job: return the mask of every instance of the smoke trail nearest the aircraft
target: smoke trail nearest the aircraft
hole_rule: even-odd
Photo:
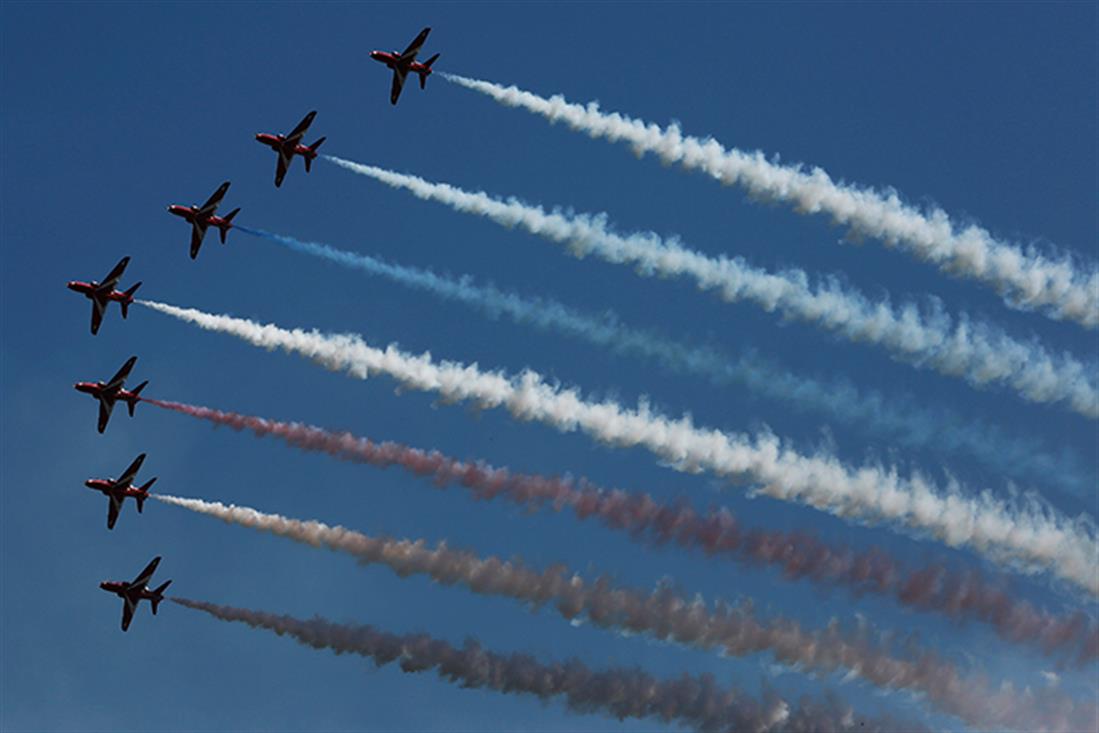
[[[800,667],[820,675],[846,670],[883,689],[907,689],[925,694],[933,706],[974,726],[1073,730],[1096,719],[1096,710],[1052,691],[1031,695],[993,690],[983,678],[963,676],[953,664],[909,645],[908,658],[897,658],[873,640],[874,633],[866,627],[851,635],[833,624],[823,631],[810,631],[787,619],[756,620],[749,605],[707,604],[699,598],[688,600],[663,587],[649,593],[618,587],[607,576],[588,581],[557,564],[539,572],[517,558],[508,560],[452,549],[443,541],[431,549],[421,540],[399,540],[372,536],[313,520],[303,521],[244,507],[158,494],[157,500],[249,528],[265,531],[314,547],[323,547],[352,555],[365,564],[383,564],[402,577],[421,573],[444,585],[460,584],[479,594],[511,598],[537,608],[551,603],[565,619],[585,618],[603,628],[651,635],[656,638],[736,656],[769,651],[782,664]]]
[[[749,265],[741,258],[713,257],[688,249],[675,239],[666,241],[653,233],[617,234],[609,229],[606,216],[577,214],[556,209],[550,213],[514,198],[499,200],[483,192],[470,192],[453,186],[330,156],[321,156],[340,167],[464,212],[483,216],[506,227],[520,226],[546,239],[569,246],[578,256],[592,252],[612,263],[633,263],[640,275],[687,276],[703,290],[716,290],[725,301],[750,300],[769,312],[777,311],[786,318],[813,323],[850,341],[878,344],[899,360],[952,377],[960,377],[974,385],[1005,384],[1026,400],[1038,403],[1066,403],[1073,410],[1089,418],[1099,418],[1099,387],[1095,383],[1099,365],[1087,366],[1069,354],[1052,355],[1036,340],[1018,341],[991,324],[972,321],[965,313],[951,318],[936,299],[928,298],[925,309],[909,302],[895,309],[887,300],[874,302],[831,277],[812,284],[805,271],[793,269],[775,274]]]
[[[886,552],[876,548],[860,552],[841,545],[829,545],[806,533],[755,529],[743,526],[729,510],[721,506],[701,515],[685,504],[664,504],[649,494],[601,488],[582,478],[520,474],[479,461],[474,463],[392,442],[377,443],[346,433],[335,433],[301,423],[288,423],[196,406],[145,398],[150,404],[237,430],[249,430],[259,437],[274,436],[301,450],[323,452],[340,459],[385,468],[395,465],[419,476],[430,478],[438,489],[458,483],[482,501],[502,497],[527,510],[572,511],[578,519],[598,518],[606,527],[659,544],[671,542],[745,563],[777,565],[789,580],[805,578],[826,586],[842,586],[856,594],[870,593],[888,596],[909,608],[942,613],[960,621],[979,621],[991,625],[1002,638],[1083,664],[1099,660],[1099,626],[1080,612],[1061,617],[1037,608],[1024,600],[1014,600],[1001,583],[986,581],[978,572],[954,572],[937,565],[908,569]]]
[[[1058,455],[1049,454],[1035,439],[1010,436],[997,426],[968,418],[945,409],[920,406],[909,396],[884,395],[874,391],[862,393],[848,380],[819,381],[792,373],[752,353],[732,357],[716,349],[685,344],[645,330],[624,326],[611,311],[598,316],[577,311],[553,300],[525,297],[487,285],[476,285],[470,276],[455,278],[422,269],[390,263],[376,257],[341,250],[326,244],[300,240],[290,236],[237,226],[240,231],[354,269],[471,306],[494,318],[504,314],[518,323],[561,332],[613,350],[623,355],[649,358],[672,372],[703,376],[716,386],[739,384],[772,400],[789,403],[800,409],[813,410],[895,440],[907,447],[932,450],[942,454],[975,457],[988,467],[1025,480],[1055,485],[1088,500],[1095,480],[1067,447]]]
[[[328,369],[362,379],[384,372],[408,388],[436,393],[447,400],[473,403],[483,408],[505,407],[517,420],[542,422],[564,433],[579,429],[607,444],[623,447],[642,446],[678,470],[692,472],[706,470],[731,480],[749,479],[761,485],[757,492],[780,500],[797,502],[855,521],[903,526],[915,532],[928,532],[952,547],[969,547],[995,560],[1030,570],[1044,569],[1099,596],[1099,578],[1094,570],[1098,547],[1094,527],[1080,518],[1073,523],[1046,506],[1011,507],[987,492],[972,497],[952,483],[945,492],[920,474],[902,477],[894,470],[870,465],[851,469],[829,455],[804,456],[786,447],[772,434],[751,436],[695,427],[688,415],[675,421],[655,413],[644,400],[637,409],[625,409],[615,401],[587,402],[574,389],[557,389],[531,369],[514,378],[453,362],[434,363],[429,353],[414,357],[391,345],[384,350],[371,347],[355,334],[331,335],[267,324],[140,299],[141,305],[205,329],[230,334],[263,348],[302,355]]]
[[[760,733],[776,730],[812,733],[825,730],[892,731],[924,730],[908,721],[863,718],[831,695],[819,703],[805,698],[793,705],[771,692],[758,702],[733,689],[721,689],[711,675],[683,676],[669,680],[659,680],[636,668],[593,670],[576,658],[556,663],[544,663],[525,653],[500,654],[483,648],[479,642],[469,638],[461,648],[425,634],[396,635],[365,625],[340,625],[318,617],[309,620],[179,598],[171,599],[179,605],[206,613],[220,620],[243,623],[253,628],[269,630],[316,649],[329,649],[338,654],[351,653],[370,658],[380,667],[396,661],[404,672],[416,673],[432,669],[443,679],[466,688],[489,689],[506,694],[530,694],[544,701],[560,698],[573,713],[604,713],[620,720],[653,718],[706,731],[750,731]]]
[[[594,138],[628,142],[638,156],[652,152],[666,164],[677,163],[687,169],[700,170],[726,185],[741,184],[755,198],[788,202],[802,213],[824,213],[856,235],[873,237],[907,251],[949,273],[990,284],[1012,307],[1041,311],[1051,318],[1071,320],[1091,329],[1099,325],[1099,264],[1079,262],[1068,254],[1048,254],[999,240],[976,224],[960,228],[938,207],[924,212],[902,202],[895,192],[881,192],[834,182],[823,169],[772,163],[759,151],[751,153],[725,148],[713,138],[702,139],[683,135],[677,123],[664,128],[615,113],[603,113],[596,102],[583,105],[568,102],[559,94],[547,99],[527,91],[442,72],[443,79],[486,95],[505,106],[522,108],[553,122],[559,121]]]

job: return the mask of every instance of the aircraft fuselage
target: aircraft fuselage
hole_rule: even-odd
[[[267,133],[258,133],[254,136],[256,140],[276,151],[283,150],[288,157],[296,154],[304,157],[315,158],[316,154],[314,150],[307,146],[299,143],[295,145],[291,148],[287,143],[286,138],[282,135],[274,135]]]
[[[232,228],[232,223],[224,218],[216,215],[212,215],[204,217],[198,217],[199,207],[195,206],[190,207],[178,205],[169,205],[167,208],[168,212],[184,219],[193,224],[197,222],[220,228]]]
[[[83,484],[88,488],[99,491],[105,495],[115,495],[123,498],[128,497],[134,498],[147,496],[147,493],[131,485],[120,487],[116,486],[114,479],[87,479]]]
[[[141,399],[138,394],[122,388],[109,390],[107,385],[101,382],[76,382],[73,387],[78,391],[90,395],[98,399],[105,399],[109,401],[114,401],[121,400],[127,402],[136,402]]]
[[[370,57],[374,60],[384,64],[389,68],[393,70],[401,69],[406,72],[422,73],[430,75],[432,72],[431,68],[419,62],[414,61],[404,64],[400,61],[400,52],[387,52],[374,50],[369,53]]]
[[[102,382],[78,382],[74,384],[74,389],[80,392],[91,395],[97,398],[110,396],[117,397],[120,393],[126,391],[121,389],[116,391],[112,390],[113,394],[108,395],[106,389],[107,385]]]
[[[149,590],[148,586],[134,587],[129,583],[121,581],[114,581],[108,580],[100,583],[99,587],[104,590],[112,593],[121,598],[125,598],[129,597],[132,602],[136,603],[141,600],[152,600],[159,597]]]
[[[67,283],[67,288],[71,290],[82,294],[91,301],[97,298],[96,294],[99,284],[94,281],[89,283],[80,281],[71,281]],[[133,297],[121,291],[113,290],[111,292],[100,296],[110,301],[119,302],[133,302]]]

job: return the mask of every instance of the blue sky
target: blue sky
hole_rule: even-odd
[[[658,675],[707,672],[753,691],[765,683],[791,694],[832,689],[861,708],[953,726],[906,695],[880,695],[862,684],[775,673],[768,655],[733,660],[566,624],[556,615],[409,578],[157,504],[138,517],[128,505],[113,533],[104,529],[105,501],[80,485],[86,477],[116,475],[140,451],[160,491],[242,504],[399,537],[419,537],[544,565],[555,562],[645,588],[665,577],[709,599],[752,598],[762,613],[786,615],[814,628],[861,613],[881,627],[911,631],[947,657],[1035,685],[1052,663],[975,625],[959,626],[873,598],[857,599],[694,553],[640,547],[627,537],[562,516],[524,515],[500,503],[476,503],[404,475],[334,462],[145,406],[96,435],[92,400],[71,390],[72,381],[107,377],[132,353],[151,396],[348,430],[533,472],[574,473],[706,507],[721,502],[758,527],[808,530],[861,547],[879,544],[909,561],[979,566],[978,557],[882,528],[869,529],[660,466],[645,451],[605,449],[584,437],[396,392],[390,379],[360,382],[135,308],[125,323],[113,308],[97,338],[87,334],[88,304],[62,287],[66,280],[100,278],[124,254],[134,257],[124,284],[143,279],[142,295],[175,304],[337,332],[513,372],[528,366],[561,382],[632,404],[643,394],[668,414],[691,413],[699,424],[740,431],[770,428],[806,452],[822,445],[852,463],[878,459],[1008,495],[1005,477],[976,464],[907,451],[822,417],[499,320],[233,232],[226,247],[210,235],[197,261],[187,259],[188,227],[164,211],[166,204],[201,202],[223,179],[234,181],[224,207],[242,207],[239,223],[539,295],[733,353],[749,346],[788,368],[952,408],[1076,455],[1093,487],[1099,480],[1095,424],[1083,417],[895,363],[877,349],[841,342],[806,324],[784,324],[750,304],[726,305],[683,282],[639,278],[627,268],[570,257],[536,237],[453,212],[319,162],[308,176],[296,162],[281,190],[273,188],[274,155],[251,139],[256,131],[286,132],[311,108],[327,153],[547,205],[608,212],[621,229],[675,234],[705,253],[740,254],[759,266],[841,274],[854,288],[898,300],[932,294],[948,305],[1093,362],[1099,354],[1094,332],[1006,308],[991,290],[949,277],[875,241],[850,247],[826,220],[747,200],[742,192],[589,138],[432,78],[425,93],[410,84],[396,109],[387,104],[389,73],[366,54],[404,46],[424,24],[434,28],[424,53],[442,52],[437,68],[604,106],[736,146],[822,166],[837,178],[896,190],[1015,241],[1054,245],[1097,260],[1097,12],[1094,4],[841,5],[418,4],[230,5],[4,3],[2,10],[2,131],[0,243],[7,268],[2,307],[0,726],[6,730],[657,730],[659,723],[572,715],[558,705],[478,691],[310,649],[171,606],[154,619],[143,607],[128,635],[118,631],[119,602],[95,588],[100,579],[132,577],[152,555],[164,555],[158,575],[187,597],[442,636],[555,658],[576,655],[593,665],[639,665]],[[1043,578],[1018,578],[1013,590],[1054,609],[1081,607],[1081,600]],[[1096,503],[1033,484],[1058,511],[1094,517]],[[1095,690],[1095,666],[1064,674],[1066,690]]]

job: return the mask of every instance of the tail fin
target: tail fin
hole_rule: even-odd
[[[440,54],[437,53],[422,64],[427,70],[418,72],[421,89],[426,89],[426,84],[427,76],[431,74],[432,70],[431,69],[432,64],[438,59]]]
[[[307,147],[309,151],[309,155],[303,156],[305,167],[307,174],[311,169],[311,163],[317,154],[317,150],[326,139],[326,137],[321,137],[311,145]]]
[[[132,397],[127,399],[127,403],[129,414],[132,418],[134,416],[135,408],[137,403],[140,399],[140,392],[148,385],[148,379],[136,387],[135,389],[131,390]]]
[[[163,601],[163,593],[169,586],[172,582],[172,580],[167,580],[153,591],[154,597],[150,599],[152,613],[156,616],[158,608],[160,602]]]
[[[124,295],[128,297],[120,302],[121,313],[123,318],[126,319],[128,314],[128,306],[132,303],[134,295],[143,282],[140,281],[124,292]]]
[[[145,500],[147,499],[149,490],[153,484],[157,481],[157,477],[154,477],[143,485],[139,487],[140,494],[135,497],[136,504],[138,513],[142,513]]]
[[[241,209],[238,207],[225,216],[223,217],[224,223],[219,225],[220,242],[225,245],[228,231],[232,226],[232,219],[238,214]]]

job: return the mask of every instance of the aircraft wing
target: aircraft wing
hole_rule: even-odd
[[[113,529],[119,515],[121,507],[121,499],[110,493],[109,497],[107,524],[108,529]]]
[[[390,100],[392,105],[396,105],[404,85],[406,73],[398,68],[395,67],[392,82]]]
[[[125,471],[114,483],[114,487],[127,487],[132,485],[147,455],[143,453],[136,458]]]
[[[196,218],[192,225],[192,233],[190,249],[190,255],[191,259],[195,259],[199,251],[203,241],[207,227],[205,220],[201,222]]]
[[[286,139],[287,144],[297,145],[311,124],[317,112],[315,110],[309,112],[288,135]]]
[[[432,28],[428,27],[423,29],[420,33],[402,53],[400,57],[402,61],[413,61],[427,38]]]
[[[106,386],[105,390],[113,390],[120,389],[124,384],[125,379],[128,377],[136,361],[137,357],[133,356],[124,363],[124,364],[112,378]]]
[[[128,264],[131,257],[127,256],[122,258],[98,286],[96,290],[109,292],[115,289]]]
[[[93,296],[92,301],[91,332],[94,336],[98,332],[105,312],[106,303],[98,298]]]
[[[114,402],[104,399],[101,396],[99,403],[99,413],[97,427],[98,433],[103,433],[108,423],[114,406]]]
[[[135,587],[140,589],[149,584],[162,557],[156,556],[145,568],[131,583],[131,587]]]
[[[205,218],[213,215],[225,194],[230,186],[230,182],[226,181],[218,188],[202,206],[196,214],[196,218]]]
[[[275,183],[276,187],[280,187],[289,167],[292,158],[286,154],[281,146],[278,151],[278,156]]]
[[[127,596],[124,596],[124,603],[121,627],[123,631],[128,630],[132,620],[136,606],[136,603]]]

